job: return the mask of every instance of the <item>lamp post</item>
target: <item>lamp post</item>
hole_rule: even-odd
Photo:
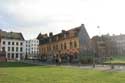
[[[96,53],[94,51],[93,56],[93,67],[94,69],[96,64],[95,63],[95,59]]]

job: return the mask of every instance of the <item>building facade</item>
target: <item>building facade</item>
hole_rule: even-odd
[[[99,60],[97,61],[103,62],[101,61],[108,58],[109,59],[110,57],[110,60],[112,56],[124,56],[125,54],[125,35],[121,35],[123,34],[119,35],[113,35],[111,36],[109,35],[95,36],[91,39],[91,44],[93,48],[93,53],[95,53],[95,57]]]
[[[6,62],[7,61],[6,56],[6,52],[4,51],[0,51],[0,62]],[[1,34],[0,36],[0,44],[1,42]],[[1,49],[1,44],[0,47]]]
[[[90,40],[89,36],[85,28],[84,24],[81,25],[81,26],[68,30],[69,31],[62,30],[62,32],[58,34],[54,35],[52,34],[54,33],[49,33],[49,37],[47,34],[42,34],[40,33],[37,38],[39,41],[39,46],[40,56],[39,56],[41,60],[49,62],[52,62],[57,60],[63,62],[71,62],[69,63],[75,62],[79,62],[80,58],[80,56],[83,56],[85,51],[89,49],[88,47],[88,43]]]
[[[109,37],[111,42],[112,42],[112,50],[111,51],[112,55],[125,55],[125,35],[121,34],[120,35],[116,35],[108,36],[106,37]]]
[[[110,58],[111,55],[112,43],[109,38],[110,37],[100,36],[94,36],[91,40],[91,44],[93,51],[94,57],[96,60],[96,62],[102,62],[109,58]]]
[[[23,35],[21,33],[11,32],[1,31],[3,30],[0,31],[1,39],[1,51],[5,51],[6,52],[6,56],[7,60],[18,60],[26,58],[25,57],[25,43]]]
[[[33,39],[31,40],[27,40],[26,43],[26,55],[28,59],[37,59],[39,54],[39,48],[38,50],[39,40],[37,39]]]

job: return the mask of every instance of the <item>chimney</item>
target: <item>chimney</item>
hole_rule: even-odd
[[[49,35],[45,34],[44,33],[43,38],[47,38],[48,36]]]
[[[63,30],[62,29],[62,33],[65,33],[67,31]]]
[[[49,36],[52,37],[53,35],[52,31],[51,33],[50,31]]]
[[[84,27],[84,24],[81,24],[81,27]]]

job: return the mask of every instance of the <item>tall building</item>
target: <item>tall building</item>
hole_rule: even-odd
[[[56,60],[57,59],[62,61],[63,62],[79,62],[80,58],[82,58],[83,55],[84,57],[84,53],[89,50],[89,46],[88,43],[90,40],[90,38],[85,28],[84,24],[81,25],[81,26],[68,30],[69,31],[62,30],[62,32],[58,34],[54,35],[53,35],[52,31],[50,34],[49,32],[49,36],[46,34],[42,34],[40,33],[37,38],[39,41],[39,46],[40,56],[39,56],[41,60],[51,62]]]
[[[20,33],[12,32],[8,32],[0,30],[1,40],[1,49],[0,47],[1,51],[5,51],[6,52],[6,56],[7,60],[18,60],[26,58],[25,57],[25,43],[23,35]]]
[[[26,55],[28,59],[37,59],[39,54],[39,48],[38,50],[39,40],[37,39],[33,39],[31,40],[27,40],[26,43]]]

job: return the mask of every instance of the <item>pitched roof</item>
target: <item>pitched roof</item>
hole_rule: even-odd
[[[67,31],[63,30],[62,31],[62,32],[52,36],[45,36],[45,33],[44,35],[40,34],[38,35],[37,39],[41,40],[40,41],[40,44],[45,44],[50,42],[50,38],[51,40],[51,42],[59,41],[65,39],[67,38],[74,37],[78,36],[78,34],[80,30],[81,27],[76,27],[74,28],[73,28]],[[65,38],[64,33],[66,36],[66,38]],[[71,36],[69,35],[74,34]],[[58,38],[58,39],[57,40],[57,38]]]
[[[8,32],[0,30],[0,36],[1,38],[10,39],[23,40],[24,40],[24,38],[22,34],[23,33],[12,32]]]

